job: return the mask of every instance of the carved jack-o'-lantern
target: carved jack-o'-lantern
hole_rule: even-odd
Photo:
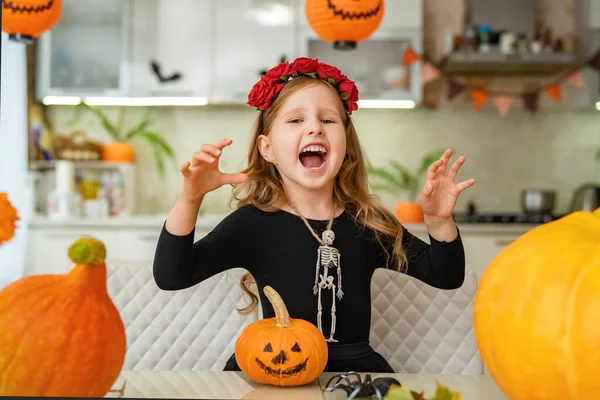
[[[2,6],[2,30],[8,34],[11,40],[22,42],[29,44],[37,37],[54,26],[60,16],[62,8],[62,0],[1,0]]]
[[[365,40],[377,30],[383,18],[384,12],[384,0],[306,0],[305,13],[310,26],[321,39],[327,42],[333,42],[335,49],[354,49],[357,43]]]
[[[253,380],[259,383],[280,386],[300,386],[311,382],[318,378],[323,371],[328,359],[328,348],[324,335],[311,323],[304,320],[291,318],[283,301],[274,289],[266,285],[263,291],[273,306],[276,318],[265,318],[247,326],[236,341],[235,350],[236,361],[241,370]]]

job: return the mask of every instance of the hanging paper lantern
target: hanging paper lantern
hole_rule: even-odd
[[[306,0],[305,12],[309,25],[321,39],[327,42],[333,42],[333,48],[346,50],[356,48],[357,43],[365,40],[377,30],[382,20],[384,13],[384,0]]]
[[[62,8],[62,0],[12,0],[8,1],[2,0],[2,30],[8,34],[10,39],[12,40],[29,44],[36,38],[51,28],[57,21],[60,16]]]

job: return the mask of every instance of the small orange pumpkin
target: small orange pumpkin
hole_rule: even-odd
[[[82,237],[73,243],[68,252],[70,259],[76,264],[67,275],[31,275],[20,279],[0,290],[0,396],[105,397],[118,377],[124,362],[126,351],[126,338],[124,326],[118,311],[107,293],[106,284],[105,247],[101,242],[90,237]]]
[[[328,361],[328,348],[326,340],[322,333],[310,322],[300,319],[291,319],[283,301],[277,292],[269,286],[265,286],[264,291],[265,295],[273,306],[276,317],[259,320],[247,326],[242,332],[236,342],[235,349],[235,357],[238,365],[243,372],[256,382],[278,386],[299,386],[315,381],[323,371]]]
[[[354,49],[358,42],[364,41],[376,31],[380,25],[385,11],[384,0],[306,0],[305,12],[309,25],[321,39],[327,42],[333,42],[335,49]]]
[[[0,244],[8,241],[12,239],[15,233],[16,227],[16,222],[20,219],[18,215],[17,211],[13,206],[8,198],[7,193],[2,192],[0,195]]]
[[[130,143],[126,142],[116,142],[103,145],[101,151],[102,156],[102,160],[109,162],[126,163],[131,163],[135,161],[135,156],[136,154],[135,149]]]
[[[2,0],[2,30],[8,34],[10,39],[29,44],[36,38],[53,27],[61,15],[62,7],[62,0],[12,0],[6,1]]]
[[[416,202],[400,202],[396,205],[395,214],[400,222],[408,224],[413,223],[424,223],[424,214],[422,208],[420,204]]]
[[[600,208],[593,213],[583,211],[572,213],[558,220],[541,225],[525,233],[501,252],[492,262],[481,277],[474,304],[474,330],[481,356],[492,377],[510,400],[572,399],[597,398],[600,391],[600,379],[597,373],[600,357]]]

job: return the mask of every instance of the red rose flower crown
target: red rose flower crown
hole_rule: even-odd
[[[344,103],[346,111],[349,114],[358,109],[358,90],[354,82],[342,73],[339,69],[334,66],[320,62],[316,59],[302,57],[290,62],[283,62],[270,69],[253,87],[248,96],[248,104],[262,111],[268,108],[276,95],[282,90],[284,85],[292,79],[302,75],[309,76],[316,79],[320,79],[329,83],[337,89]]]

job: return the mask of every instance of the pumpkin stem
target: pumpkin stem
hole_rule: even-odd
[[[285,304],[280,296],[273,288],[269,286],[265,286],[263,290],[267,298],[272,305],[275,313],[277,321],[276,326],[279,327],[287,328],[292,326],[290,319],[289,313]]]
[[[74,263],[95,266],[103,264],[106,257],[106,248],[102,242],[90,236],[85,236],[78,239],[69,247],[68,252],[69,257]]]

